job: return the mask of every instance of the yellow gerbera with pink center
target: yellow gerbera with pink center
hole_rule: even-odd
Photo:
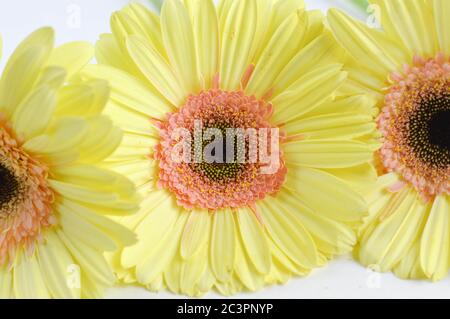
[[[372,5],[381,18],[381,29],[374,29],[349,17],[337,10],[331,10],[328,19],[335,36],[357,62],[347,65],[354,81],[353,92],[364,92],[373,96],[378,102],[380,113],[377,121],[382,137],[383,147],[376,155],[379,180],[368,196],[370,214],[361,230],[360,243],[355,255],[365,265],[371,265],[381,271],[393,271],[402,278],[428,278],[438,281],[447,275],[450,264],[450,97],[450,2],[445,0],[373,0]]]
[[[137,211],[138,205],[134,185],[127,179],[112,171],[101,167],[101,161],[115,151],[121,140],[122,133],[109,119],[101,114],[109,95],[109,88],[105,80],[94,80],[86,82],[75,81],[76,73],[92,59],[94,51],[90,44],[82,42],[73,42],[54,48],[54,34],[51,28],[42,28],[29,35],[16,49],[7,63],[0,80],[0,298],[72,298],[101,296],[104,288],[115,284],[115,278],[105,258],[104,253],[135,242],[134,234],[125,228],[109,219],[108,215],[126,215]]]
[[[136,216],[122,219],[122,223],[138,233],[138,243],[113,256],[112,263],[120,278],[127,283],[137,282],[153,290],[168,289],[177,293],[200,295],[214,288],[227,295],[243,290],[257,290],[267,284],[284,283],[293,276],[302,276],[325,264],[332,256],[350,251],[356,241],[354,229],[367,210],[365,203],[359,192],[375,181],[376,173],[369,163],[378,144],[375,140],[376,127],[373,121],[374,101],[362,95],[346,93],[352,86],[340,64],[347,58],[324,27],[322,14],[317,11],[306,11],[302,0],[224,0],[216,7],[212,0],[166,0],[159,16],[138,4],[131,4],[113,15],[111,21],[112,34],[103,34],[96,46],[99,65],[89,66],[82,73],[83,78],[105,78],[112,84],[111,98],[105,111],[125,131],[122,145],[108,160],[110,167],[134,180],[143,199],[140,212]],[[211,146],[203,140],[210,128],[217,136],[231,129],[242,129],[257,133],[263,142],[250,152],[251,139],[247,136],[237,146],[222,151],[220,146],[211,153],[216,160],[211,162],[202,156]],[[180,161],[174,155],[179,151],[194,158],[190,161]],[[262,161],[262,154],[269,150],[274,157],[268,162]],[[232,161],[218,162],[218,157],[229,157]],[[257,161],[251,161],[252,155],[257,155]]]

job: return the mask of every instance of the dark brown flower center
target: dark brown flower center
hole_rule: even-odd
[[[450,152],[450,109],[446,109],[436,113],[432,118],[430,122],[429,135],[430,133],[430,142],[448,153]]]
[[[19,195],[20,188],[20,184],[15,175],[6,167],[0,162],[0,208],[8,204]]]
[[[439,97],[433,98],[423,101],[415,114],[411,118],[409,124],[410,131],[409,136],[410,145],[422,160],[427,163],[437,167],[445,167],[450,165],[450,95],[445,95]]]
[[[266,196],[278,192],[285,180],[287,170],[279,144],[281,137],[276,126],[271,125],[272,105],[240,91],[230,92],[212,89],[189,97],[177,112],[170,113],[165,121],[154,123],[160,130],[161,141],[155,148],[154,157],[159,163],[158,185],[171,191],[176,197],[179,204],[189,210],[196,208],[214,211],[218,209],[248,207]]]
[[[226,144],[230,141],[227,140],[227,129],[233,128],[235,124],[220,121],[216,119],[213,124],[207,123],[205,129],[216,129],[221,132],[222,140],[222,145],[217,145],[217,148],[212,149],[210,155],[220,160],[217,162],[211,162],[204,159],[206,158],[201,158],[197,159],[195,155],[198,154],[204,155],[205,147],[214,140],[205,140],[200,151],[196,152],[195,144],[193,142],[191,147],[193,154],[193,158],[198,160],[190,165],[194,171],[201,173],[212,181],[225,183],[238,178],[240,173],[244,171],[248,166],[244,163],[239,163],[238,159],[242,152],[246,153],[245,145],[241,145],[235,136],[231,146]],[[233,146],[233,151],[229,148]],[[216,152],[221,152],[220,156]]]

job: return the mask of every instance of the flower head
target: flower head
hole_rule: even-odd
[[[378,164],[379,178],[378,185],[369,192],[370,215],[361,231],[361,242],[355,256],[365,265],[377,264],[382,271],[392,270],[402,278],[428,278],[439,280],[446,276],[449,268],[450,236],[449,212],[450,208],[450,138],[448,122],[450,111],[450,44],[447,21],[450,11],[450,2],[443,0],[425,1],[421,0],[399,1],[376,0],[371,2],[380,14],[382,30],[372,29],[336,10],[330,10],[329,23],[339,41],[355,60],[347,65],[355,84],[353,92],[365,92],[377,98],[380,114],[377,121],[383,144],[375,159]]]
[[[103,288],[115,283],[114,276],[105,260],[104,253],[134,242],[134,236],[130,231],[109,219],[106,215],[119,215],[132,213],[138,209],[133,184],[118,174],[101,167],[102,160],[115,150],[121,139],[122,133],[109,119],[101,114],[109,95],[108,84],[102,80],[79,82],[75,80],[76,73],[92,58],[93,50],[89,44],[81,42],[70,43],[54,48],[54,34],[51,28],[43,28],[34,32],[21,43],[8,61],[0,82],[0,298],[72,298],[101,296]]]
[[[278,166],[272,174],[261,174],[261,161],[251,160],[246,148],[251,137],[258,139],[258,133],[264,133],[268,139],[273,138],[265,131],[257,131],[272,129],[268,121],[272,113],[272,107],[264,101],[259,101],[240,92],[225,92],[218,90],[211,90],[195,96],[188,97],[186,104],[178,111],[169,115],[167,121],[162,122],[159,128],[161,139],[160,143],[155,150],[155,158],[159,163],[158,183],[160,187],[169,189],[176,196],[178,203],[188,210],[198,208],[214,211],[224,208],[239,208],[247,206],[253,206],[257,200],[278,192],[285,180],[287,170],[284,163],[278,163],[282,155],[279,150],[274,150]],[[198,161],[195,157],[195,142],[190,137],[189,141],[192,146],[188,154],[194,156],[184,163],[173,160],[174,145],[179,138],[176,133],[177,129],[184,128],[195,137],[196,124],[205,127],[198,127],[199,133],[208,128],[219,128],[223,140],[227,138],[225,130],[242,129],[254,135],[247,136],[248,140],[241,143],[234,141],[232,160],[227,162],[225,151],[221,150],[221,158],[217,161],[203,161],[201,152],[203,144],[199,145],[200,152]],[[242,151],[242,161],[236,160]],[[233,139],[237,139],[237,132],[233,132]],[[255,153],[258,145],[255,143]]]
[[[113,15],[111,21],[112,34],[103,35],[97,45],[97,58],[101,65],[86,67],[81,76],[86,78],[99,77],[110,80],[112,87],[111,101],[105,110],[125,132],[123,144],[109,159],[110,166],[134,180],[143,198],[140,213],[122,221],[138,234],[139,242],[116,256],[112,263],[123,282],[137,282],[153,290],[167,288],[174,292],[192,295],[204,294],[213,288],[224,294],[232,294],[242,290],[257,290],[267,284],[284,283],[293,275],[304,275],[323,264],[334,255],[351,250],[355,240],[353,227],[362,217],[366,209],[363,199],[352,188],[360,188],[374,179],[374,171],[368,163],[377,144],[374,140],[375,126],[372,122],[373,102],[360,95],[350,95],[345,92],[349,88],[341,63],[346,57],[322,24],[322,16],[318,11],[306,12],[302,1],[249,1],[224,0],[216,7],[212,0],[196,1],[166,0],[159,17],[139,4],[131,4]],[[352,171],[361,172],[361,178],[352,178]]]

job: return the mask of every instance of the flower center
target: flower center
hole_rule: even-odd
[[[20,141],[16,137],[13,130],[0,113],[0,266],[6,262],[12,263],[17,250],[23,248],[30,253],[33,251],[35,242],[40,239],[41,232],[55,224],[56,220],[52,213],[51,205],[53,201],[53,193],[49,187],[47,181],[48,168],[33,158],[22,149]]]
[[[215,129],[219,130],[222,137],[222,146],[218,145],[219,149],[214,149],[210,152],[212,157],[217,157],[218,161],[210,162],[204,160],[203,156],[195,157],[195,142],[191,143],[192,154],[195,160],[191,165],[191,169],[203,175],[211,180],[211,181],[224,183],[238,177],[241,172],[246,169],[244,163],[238,163],[238,156],[244,152],[245,152],[245,146],[239,144],[236,137],[233,140],[234,145],[233,150],[228,149],[226,142],[223,137],[226,137],[227,128],[228,129],[232,128],[232,124],[224,122],[210,123],[202,132],[202,135],[206,129]],[[199,154],[203,154],[203,152],[207,146],[209,141],[205,139],[202,143]]]
[[[410,127],[409,138],[411,147],[422,160],[430,165],[437,167],[445,167],[450,165],[450,150],[449,146],[450,140],[448,121],[450,112],[449,96],[434,97],[421,103],[416,112],[410,116]]]
[[[159,162],[159,185],[171,191],[176,197],[179,204],[187,209],[207,209],[212,211],[223,208],[235,208],[250,206],[267,195],[276,193],[284,182],[287,172],[279,146],[282,137],[277,127],[270,125],[269,120],[272,113],[272,106],[251,96],[246,96],[242,91],[228,92],[213,89],[188,98],[186,102],[177,112],[169,114],[165,122],[155,122],[160,131],[160,144],[156,147],[154,156]]]
[[[405,67],[404,74],[393,74],[391,78],[394,82],[386,98],[386,102],[378,121],[380,129],[384,137],[384,143],[380,152],[381,160],[386,170],[398,172],[404,179],[416,188],[425,200],[429,200],[440,194],[450,194],[450,125],[450,64],[443,54],[439,54],[435,58],[429,59],[415,58],[413,66]]]
[[[430,142],[435,145],[441,150],[443,154],[442,158],[446,158],[445,164],[450,166],[450,96],[444,101],[445,103],[446,109],[438,111],[431,118],[429,128],[429,132]]]
[[[0,210],[5,206],[6,206],[15,198],[16,198],[19,192],[20,185],[18,181],[11,171],[6,167],[2,165],[0,160]]]

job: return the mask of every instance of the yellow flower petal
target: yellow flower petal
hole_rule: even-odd
[[[424,56],[434,56],[437,51],[438,43],[435,29],[431,27],[434,23],[432,12],[432,9],[427,1],[423,0],[407,1],[404,0],[394,1],[383,0],[383,5],[389,17],[393,27],[399,36],[403,41],[404,45],[414,54],[418,54]]]
[[[29,91],[39,75],[40,70],[44,65],[48,59],[54,44],[54,31],[50,28],[41,28],[32,33],[24,40],[20,44],[13,53],[5,66],[0,83],[0,99],[2,102],[0,107],[8,114],[16,107]]]
[[[274,82],[274,97],[286,90],[301,77],[317,67],[339,62],[336,58],[343,54],[343,51],[337,44],[330,33],[324,33],[315,39],[305,47],[301,49],[291,61],[286,64],[283,70],[279,75]]]
[[[352,95],[340,99],[336,99],[332,101],[328,101],[322,105],[318,107],[308,114],[312,116],[320,116],[321,114],[332,113],[355,113],[376,116],[379,112],[376,106],[376,100],[368,96],[364,95]]]
[[[306,46],[324,33],[324,19],[325,19],[324,15],[321,10],[312,10],[310,11],[306,11],[308,18],[308,24],[307,31],[304,38],[304,46]]]
[[[136,276],[140,283],[149,283],[152,281],[167,268],[171,260],[179,250],[179,243],[188,215],[183,213],[180,213],[172,231],[168,233],[164,237],[159,239],[160,244],[156,248],[154,252],[149,256],[140,259],[140,261],[136,267]]]
[[[87,64],[91,61],[94,55],[94,49],[92,45],[88,42],[83,42],[75,42],[67,43],[55,48],[52,52],[48,61],[48,64],[52,66],[59,66],[64,68],[67,72],[68,77],[70,77],[83,68]]]
[[[56,92],[48,87],[46,86],[42,86],[31,93],[25,98],[15,111],[13,117],[13,123],[16,133],[23,136],[28,139],[42,133],[47,127],[51,121],[56,104]]]
[[[220,78],[221,88],[227,90],[235,90],[239,88],[240,82],[243,75],[251,60],[252,39],[256,31],[257,7],[255,0],[250,0],[246,1],[234,1],[231,6],[230,10],[227,15],[228,17],[223,28],[221,39],[222,40],[220,70]]]
[[[130,133],[141,134],[145,136],[151,136],[154,131],[154,127],[149,125],[149,119],[141,113],[136,112],[131,109],[118,104],[111,100],[108,102],[108,106],[103,113],[108,116],[114,123],[124,131]]]
[[[374,73],[387,76],[391,72],[400,68],[407,60],[407,56],[398,48],[397,44],[393,43],[385,34],[377,30],[371,29],[366,25],[354,19],[349,17],[337,9],[331,9],[328,14],[328,20],[332,30],[338,39],[355,59]]]
[[[314,211],[310,208],[317,208],[317,205],[313,205],[308,208],[308,203],[304,196],[293,196],[295,193],[280,193],[279,198],[283,206],[290,212],[295,212],[295,215],[308,230],[316,243],[318,250],[328,253],[332,255],[345,253],[351,251],[356,242],[356,237],[355,233],[350,226],[344,224],[329,217],[330,214],[318,210]]]
[[[51,294],[56,298],[71,298],[75,299],[80,298],[80,290],[78,286],[70,287],[68,284],[67,274],[74,262],[67,250],[58,237],[52,232],[48,232],[46,235],[46,243],[39,246],[38,250],[40,255],[38,256],[41,272],[45,278],[46,284]]]
[[[129,161],[123,161],[117,162],[113,161],[105,163],[105,167],[107,167],[127,177],[138,187],[142,186],[148,183],[154,179],[156,171],[156,163],[149,162],[147,156],[143,156],[137,159],[133,159]]]
[[[285,19],[288,16],[293,12],[297,10],[301,10],[305,8],[305,5],[304,0],[275,0],[273,6],[273,16],[272,20],[273,26],[280,25]]]
[[[361,219],[367,209],[367,206],[363,198],[342,181],[330,174],[316,169],[302,167],[300,168],[291,168],[288,173],[288,176],[285,187],[292,191],[298,198],[317,213],[332,219],[346,222],[357,221]]]
[[[217,10],[219,22],[219,30],[223,30],[225,26],[226,21],[231,8],[233,4],[234,0],[219,0],[218,3]]]
[[[272,16],[273,0],[257,0],[256,3],[257,9],[255,22],[256,26],[255,33],[253,37],[253,42],[252,47],[250,51],[251,62],[255,65],[257,65],[261,56],[262,50],[264,50],[275,30],[271,33],[269,31],[270,27],[270,23],[267,22],[271,20]],[[279,25],[276,26],[279,27]]]
[[[189,259],[199,251],[206,245],[210,235],[211,222],[212,216],[206,211],[192,211],[184,229],[181,241],[181,256],[185,259]]]
[[[214,213],[211,237],[211,264],[212,270],[218,280],[226,283],[230,278],[232,276],[235,263],[235,251],[236,247],[235,232],[235,222],[233,214],[230,210],[223,210]]]
[[[117,246],[128,246],[133,244],[136,242],[136,238],[135,234],[125,227],[113,221],[111,218],[97,214],[95,211],[86,207],[69,200],[65,199],[61,201],[61,205],[63,205],[69,209],[80,218],[81,218],[88,222],[92,225],[108,235],[115,242]]]
[[[121,211],[121,215],[125,215],[127,212],[130,213],[136,212],[137,208],[135,196],[132,197],[127,194],[112,191],[108,189],[97,189],[85,185],[81,185],[74,182],[72,183],[49,179],[48,182],[49,184],[55,192],[68,199],[81,203],[89,208],[95,208],[97,212],[101,213],[101,209],[104,209],[107,215],[115,215],[117,211]]]
[[[393,268],[406,254],[409,249],[416,240],[419,233],[423,227],[423,221],[427,213],[427,205],[423,205],[415,192],[408,189],[408,195],[402,201],[390,217],[382,221],[376,222],[376,227],[367,240],[361,242],[361,246],[359,254],[359,258],[364,265],[375,265],[379,266],[381,271],[387,271]],[[378,217],[384,213],[382,209],[378,214]]]
[[[193,27],[197,53],[197,62],[199,69],[200,75],[203,85],[203,89],[207,89],[211,87],[214,76],[218,73],[219,57],[220,48],[219,43],[219,38],[218,19],[215,7],[212,0],[206,0],[204,1],[196,1],[193,12]]]
[[[202,276],[205,272],[208,266],[209,261],[208,258],[208,248],[205,244],[197,254],[185,262],[181,264],[180,272],[176,273],[174,281],[178,280],[178,275],[180,280],[179,288],[182,293],[187,294],[191,296],[195,296],[199,294],[195,289],[196,285],[201,281]]]
[[[180,275],[182,270],[183,262],[180,256],[179,255],[175,255],[170,262],[166,266],[164,270],[164,276],[163,274],[164,282],[169,290],[176,294],[180,294]]]
[[[215,278],[212,273],[211,269],[207,266],[201,278],[196,287],[197,291],[198,289],[199,294],[202,294],[207,292],[212,289],[213,286],[215,282]]]
[[[60,224],[64,231],[64,233],[74,238],[77,242],[81,242],[85,244],[101,251],[113,251],[119,248],[113,240],[105,233],[90,223],[80,218],[67,207],[63,205],[57,205],[56,209],[61,215],[59,219]]]
[[[286,283],[286,282],[291,276],[293,274],[300,276],[306,276],[311,270],[310,268],[306,268],[303,266],[296,264],[293,260],[289,258],[287,254],[282,251],[276,244],[274,240],[269,236],[270,245],[271,249],[273,263],[273,267],[271,269],[271,273],[269,277],[276,275],[277,280],[282,283]]]
[[[380,94],[382,97],[384,93],[383,91],[386,86],[386,81],[390,73],[389,71],[385,72],[375,73],[368,68],[365,64],[359,63],[352,63],[348,62],[345,69],[349,72],[349,81],[354,81],[362,87],[369,93],[373,91]],[[358,91],[354,91],[354,93],[359,93]]]
[[[351,187],[357,191],[362,194],[366,194],[373,190],[373,188],[377,180],[377,172],[373,166],[368,163],[367,163],[347,168],[335,169],[326,169],[326,172],[330,173],[345,182],[352,186]]]
[[[449,266],[449,256],[450,238],[449,234],[450,230],[450,217],[449,219],[450,204],[448,196],[444,195],[436,196],[421,239],[420,254],[420,263],[426,275],[430,278],[435,281],[443,279],[448,274]]]
[[[93,163],[104,159],[113,154],[120,144],[123,134],[121,130],[113,125],[111,120],[105,116],[99,116],[88,119],[88,131],[80,146],[79,160],[83,163]]]
[[[286,0],[282,1],[276,0],[267,0],[263,1],[257,1],[257,20],[256,24],[257,28],[255,34],[254,40],[255,40],[252,52],[255,51],[252,55],[254,55],[252,62],[258,63],[262,53],[266,46],[272,38],[277,30],[286,20],[292,13],[304,10],[305,6],[303,0]]]
[[[110,21],[111,29],[112,30],[117,42],[122,49],[126,52],[126,40],[128,36],[133,35],[138,35],[144,37],[146,37],[145,31],[135,20],[130,17],[128,13],[122,10],[123,11],[114,12],[111,17]]]
[[[139,260],[141,260],[143,255],[148,256],[152,256],[159,246],[154,244],[167,235],[171,233],[179,216],[179,210],[174,202],[172,198],[168,197],[159,203],[155,203],[153,206],[154,211],[144,211],[147,215],[138,225],[135,230],[139,239],[138,243],[130,247],[125,248],[122,255],[122,263],[125,268],[129,268],[138,264]]]
[[[28,257],[22,250],[16,258],[14,269],[14,286],[13,288],[15,296],[20,299],[48,299],[50,295],[42,276],[40,269],[39,264],[35,255]]]
[[[148,39],[163,56],[167,56],[165,50],[163,43],[159,16],[152,11],[147,8],[143,5],[139,3],[133,2],[126,6],[122,11],[126,13],[129,18],[133,19],[139,27],[139,32],[142,32],[142,35],[145,35]]]
[[[83,70],[82,75],[91,78],[101,78],[108,81],[111,87],[111,99],[120,104],[130,108],[147,116],[157,119],[163,118],[164,115],[172,110],[172,106],[161,97],[154,93],[146,86],[142,82],[123,71],[104,65],[91,65]]]
[[[161,12],[161,27],[164,45],[176,77],[180,80],[187,92],[194,93],[198,92],[201,86],[198,72],[194,36],[191,22],[186,7],[178,0],[166,0],[163,4]],[[178,36],[183,33],[182,37]]]
[[[85,121],[79,118],[64,118],[53,125],[44,135],[40,135],[27,141],[23,146],[24,148],[32,153],[36,153],[50,156],[56,153],[61,153],[67,151],[73,151],[74,147],[79,144],[87,132],[88,127]]]
[[[159,91],[164,96],[174,105],[177,106],[181,105],[187,93],[179,83],[172,69],[165,60],[150,43],[141,37],[136,36],[132,36],[126,39],[128,51],[136,64],[140,70],[146,77]]]
[[[42,70],[42,71],[37,82],[36,87],[38,87],[42,85],[46,85],[54,89],[59,89],[65,83],[67,76],[67,72],[64,68],[55,66],[49,66]]]
[[[304,11],[296,11],[289,16],[286,20],[277,30],[262,53],[261,57],[258,62],[246,89],[247,93],[255,95],[260,98],[266,94],[271,89],[274,84],[274,80],[296,53],[305,33],[308,24],[307,17]]]
[[[286,123],[297,118],[318,106],[331,96],[336,89],[340,86],[347,76],[346,73],[341,71],[342,66],[334,64],[318,68],[300,78],[285,91],[271,100],[274,106],[274,114],[272,119],[274,123]]]
[[[13,279],[12,278],[13,274],[10,270],[3,266],[0,270],[0,280],[2,283],[2,285],[0,285],[0,299],[10,299],[12,294],[12,283]]]
[[[250,209],[240,209],[237,215],[238,226],[242,240],[243,247],[249,259],[259,273],[265,274],[269,273],[271,261],[269,245],[268,245],[263,226]]]
[[[105,259],[104,256],[95,249],[88,246],[83,243],[79,242],[74,238],[59,230],[57,233],[59,238],[70,251],[75,261],[86,273],[91,278],[100,284],[111,286],[115,281],[115,277]]]
[[[48,48],[41,46],[36,46],[27,49],[19,56],[13,60],[10,59],[10,61],[4,71],[0,83],[0,99],[2,102],[1,110],[8,115],[12,114],[14,110],[21,102],[31,90],[31,89],[47,59],[49,54]]]
[[[248,255],[245,254],[244,245],[245,240],[240,238],[236,235],[236,264],[235,269],[236,275],[244,285],[251,291],[255,291],[262,288],[264,284],[264,277],[259,275],[257,271],[253,267],[254,264],[250,261]]]
[[[98,63],[115,67],[123,70],[128,68],[133,69],[130,65],[131,64],[131,60],[124,52],[115,39],[114,35],[110,34],[101,34],[100,39],[96,42],[95,51],[95,56]]]
[[[90,165],[78,164],[67,166],[54,168],[52,172],[55,179],[68,183],[94,188],[100,190],[109,190],[113,193],[118,193],[125,197],[133,197],[135,194],[135,188],[133,184],[123,176],[112,171]]]
[[[238,280],[236,276],[234,276],[227,282],[223,283],[217,282],[215,285],[215,287],[219,293],[225,296],[231,296],[235,294],[239,291],[243,289],[243,287],[242,283]]]
[[[313,268],[317,266],[318,258],[317,248],[311,236],[299,219],[295,216],[293,212],[288,211],[277,198],[272,198],[269,200],[265,200],[258,204],[261,209],[261,213],[265,223],[266,229],[277,246],[292,260],[299,265],[306,268]]]
[[[286,133],[294,135],[299,134],[308,139],[351,139],[374,133],[376,129],[376,125],[372,120],[372,116],[363,114],[341,113],[330,114],[307,118],[292,122],[286,125]]]
[[[420,265],[420,242],[421,241],[417,240],[402,259],[397,266],[393,270],[396,276],[403,279],[424,279],[426,278]]]
[[[9,60],[5,68],[5,72],[13,65],[20,56],[31,48],[41,46],[44,48],[48,55],[50,55],[52,49],[54,44],[55,39],[54,30],[49,27],[43,27],[33,32],[24,39],[14,51]]]
[[[372,158],[373,150],[366,144],[361,142],[345,140],[304,140],[306,141],[292,142],[284,144],[284,150],[286,154],[286,161],[290,164],[296,166],[303,166],[317,168],[344,168],[359,165],[367,162]]]
[[[395,173],[390,173],[383,175],[379,176],[374,186],[372,186],[371,192],[366,196],[366,200],[369,205],[369,206],[373,206],[373,204],[381,198],[387,195],[387,196],[389,200],[390,195],[392,195],[388,190],[389,187],[400,181],[400,177]]]
[[[433,11],[435,22],[436,28],[436,32],[440,47],[440,51],[446,54],[446,55],[450,55],[450,22],[448,18],[450,15],[450,4],[448,1],[436,0],[432,0],[433,7]]]

